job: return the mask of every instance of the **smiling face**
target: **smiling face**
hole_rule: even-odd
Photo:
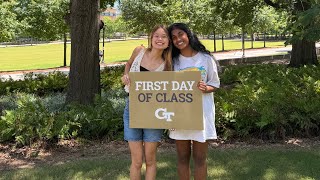
[[[155,31],[154,32],[151,37],[151,40],[152,48],[159,49],[166,49],[169,45],[169,39],[167,31],[166,31],[162,28],[161,27],[159,28]]]
[[[171,33],[173,44],[177,49],[182,50],[189,46],[189,39],[186,32],[180,29],[173,29]]]

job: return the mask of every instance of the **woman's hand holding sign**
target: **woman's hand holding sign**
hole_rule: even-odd
[[[126,85],[130,85],[130,80],[128,75],[126,74],[124,74],[121,78],[123,84]]]
[[[200,81],[199,81],[197,85],[199,89],[200,90],[204,93],[208,92],[207,91],[207,84],[202,80]]]
[[[214,87],[210,85],[208,85],[202,80],[198,82],[197,86],[201,92],[202,91],[204,93],[209,93],[214,92],[217,88]]]

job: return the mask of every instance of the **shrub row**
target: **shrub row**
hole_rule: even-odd
[[[219,90],[216,94],[218,128],[225,137],[235,136],[238,137],[247,137],[247,136],[264,138],[268,139],[283,138],[287,136],[318,136],[320,124],[320,67],[312,66],[307,66],[299,68],[287,68],[282,65],[253,65],[247,66],[230,67],[226,69],[220,79],[224,83],[226,88]]]
[[[120,98],[125,95],[120,91],[116,92],[110,91],[106,93],[103,92],[101,97],[96,98],[94,105],[90,106],[84,106],[75,104],[66,106],[64,103],[65,99],[65,94],[57,93],[44,97],[37,96],[32,94],[26,94],[22,93],[14,94],[5,98],[1,98],[0,104],[4,107],[3,113],[0,120],[0,141],[14,141],[19,144],[26,145],[31,144],[37,140],[54,141],[61,139],[67,139],[81,137],[87,139],[107,138],[113,140],[122,138],[122,117],[124,106],[124,98]]]
[[[19,92],[35,94],[40,96],[45,95],[52,93],[59,92],[65,92],[68,84],[68,79],[67,75],[58,71],[54,71],[56,72],[51,72],[46,75],[44,74],[39,74],[29,73],[25,74],[23,80],[14,81],[13,79],[5,80],[0,79],[0,96]],[[111,89],[118,89],[122,87],[121,80],[119,77],[123,74],[124,66],[112,66],[104,69],[101,73],[101,87],[106,90]]]
[[[233,138],[258,137],[266,139],[284,138],[290,136],[319,136],[320,114],[320,68],[313,66],[303,67],[295,69],[286,67],[282,65],[252,65],[248,66],[228,66],[220,76],[222,87],[215,93],[216,113],[216,124],[219,136],[223,138]],[[63,88],[57,92],[53,90],[48,90],[43,93],[30,94],[29,91],[22,93],[26,88],[16,86],[15,90],[6,92],[0,99],[0,141],[15,141],[21,144],[29,144],[38,139],[55,140],[62,138],[73,138],[80,137],[89,139],[106,137],[111,140],[123,138],[122,117],[125,95],[120,80],[124,66],[117,66],[103,70],[101,76],[101,85],[103,89],[101,97],[97,97],[93,106],[64,105],[65,96]],[[52,89],[57,89],[56,83],[59,87],[66,87],[67,81],[63,85],[54,81]],[[65,77],[59,75],[58,82],[65,81]],[[19,83],[24,85],[30,82]],[[11,94],[7,92],[16,92]]]
[[[67,75],[66,75],[61,72],[57,71],[55,72],[51,72],[47,75],[43,74],[39,74],[29,73],[25,74],[23,80],[18,80],[16,81],[10,78],[9,80],[4,80],[0,79],[0,96],[3,95],[7,95],[14,92],[20,92],[36,94],[41,96],[42,95],[48,94],[56,92],[63,92],[66,88],[68,83],[68,79]]]

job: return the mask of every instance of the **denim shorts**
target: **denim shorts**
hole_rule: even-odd
[[[164,130],[162,129],[148,129],[134,128],[130,128],[129,125],[129,99],[127,96],[126,101],[126,105],[124,111],[123,117],[124,125],[124,140],[129,141],[136,141],[153,142],[157,142],[161,141],[161,138]]]

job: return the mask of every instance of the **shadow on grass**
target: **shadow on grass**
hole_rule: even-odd
[[[220,179],[243,180],[255,180],[259,179],[274,180],[286,180],[293,179],[291,180],[304,179],[320,179],[320,168],[319,164],[320,160],[320,154],[319,150],[292,150],[288,149],[284,150],[283,149],[257,150],[240,150],[234,149],[221,152],[224,150],[214,150],[209,152],[208,165],[209,179]]]
[[[285,149],[276,147],[271,149],[264,148],[254,149],[210,149],[208,157],[208,179],[239,180],[283,180],[312,179],[320,179],[320,154],[319,147],[313,150],[307,149]],[[13,170],[5,172],[0,175],[0,179],[89,179],[129,179],[130,154],[126,154],[108,155],[98,158],[97,157],[88,159],[76,160],[50,166],[37,167],[33,169],[23,169]],[[157,180],[178,179],[176,171],[176,156],[173,150],[166,152],[162,152],[158,154],[158,163]]]

